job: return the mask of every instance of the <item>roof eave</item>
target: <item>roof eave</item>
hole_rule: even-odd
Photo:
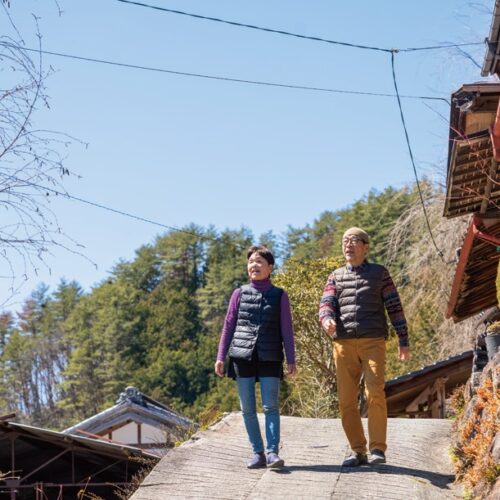
[[[454,311],[460,294],[460,289],[464,276],[465,271],[473,244],[475,235],[474,229],[477,221],[477,217],[473,216],[470,222],[463,244],[461,248],[459,260],[456,269],[451,292],[446,311],[445,316],[448,320],[451,316],[456,323],[459,319],[453,316]]]
[[[146,418],[145,423],[152,425],[156,424],[166,426],[167,428],[174,427],[186,430],[196,425],[191,420],[176,413],[165,410],[162,407],[157,409],[144,407],[130,401],[127,401],[116,405],[88,418],[71,427],[61,432],[68,434],[75,434],[80,429],[98,434],[100,430],[107,428],[110,421],[116,423],[117,419],[123,418],[125,420],[134,413],[138,419],[142,419]]]
[[[495,2],[489,36],[486,40],[486,52],[481,72],[481,76],[486,77],[492,74],[496,74],[495,70],[499,56],[499,46],[500,22],[500,0],[496,0]]]
[[[158,459],[156,456],[133,446],[122,444],[105,442],[82,436],[78,436],[50,430],[10,421],[5,421],[0,424],[0,429],[20,432],[26,435],[31,435],[35,438],[49,441],[56,444],[67,443],[77,446],[81,446],[95,453],[118,457],[141,456]]]

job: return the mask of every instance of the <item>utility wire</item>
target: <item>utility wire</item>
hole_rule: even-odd
[[[410,48],[396,49],[400,52],[409,52],[424,51],[444,49],[451,48],[458,48],[462,47],[471,46],[483,45],[486,43],[483,41],[481,42],[475,42],[457,43],[445,44],[430,46],[426,46]]]
[[[12,176],[9,176],[10,178],[20,182],[20,183],[28,185],[60,196],[108,211],[143,222],[144,222],[170,230],[195,236],[202,239],[206,239],[215,240],[216,238],[204,235],[198,233],[173,226],[168,225],[140,216],[91,201],[42,185],[34,183],[30,181]]]
[[[302,90],[318,92],[385,97],[396,97],[396,94],[359,91],[308,86],[282,83],[240,79],[229,77],[196,73],[184,72],[161,68],[137,65],[101,59],[92,58],[63,53],[30,48],[22,46],[16,46],[8,42],[0,42],[0,45],[20,48],[27,51],[36,52],[48,55],[102,64],[134,69],[191,77],[245,84]],[[401,95],[400,98],[427,100],[434,100],[443,101],[449,104],[449,101],[443,97],[411,95]]]
[[[162,7],[152,5],[140,2],[129,0],[117,0],[118,2],[138,6],[169,13],[186,16],[193,18],[216,22],[244,28],[256,30],[293,37],[319,42],[359,49],[376,51],[392,53],[393,49],[365,45],[327,39],[321,37],[311,36],[249,24],[213,17]],[[457,47],[477,45],[481,45],[485,42],[472,42],[470,43],[450,44],[433,46],[417,47],[399,49],[400,52],[411,52],[427,50],[434,50]]]
[[[152,9],[164,12],[186,16],[199,19],[221,23],[244,28],[262,31],[288,36],[320,42],[337,45],[345,46],[353,48],[386,52],[390,52],[390,49],[338,41],[318,37],[299,34],[286,31],[269,28],[243,23],[232,21],[214,17],[206,16],[168,8],[156,6],[140,2],[128,0],[116,0],[123,3]]]
[[[422,192],[418,175],[407,128],[403,111],[397,83],[395,68],[395,55],[397,52],[396,50],[391,53],[391,58],[392,76],[399,109],[407,145],[412,165],[418,191],[428,231],[430,235],[433,244],[438,254],[445,263],[444,255],[437,245],[431,228],[429,219]]]

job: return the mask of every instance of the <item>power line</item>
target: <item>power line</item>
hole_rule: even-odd
[[[135,1],[127,0],[116,0],[123,3],[124,3],[169,13],[186,16],[193,18],[216,22],[234,26],[288,36],[320,42],[337,45],[345,46],[353,48],[386,52],[390,52],[390,49],[351,43],[332,40],[319,37],[299,34],[286,31],[269,28],[233,21],[226,20],[221,18],[211,17],[163,7],[156,6]]]
[[[410,48],[397,49],[397,51],[402,52],[412,52],[421,51],[436,50],[450,48],[457,48],[469,46],[484,45],[484,41],[479,42],[455,43],[438,45],[430,46],[426,46]]]
[[[437,245],[432,231],[423,196],[418,175],[411,145],[403,111],[398,89],[395,68],[395,57],[396,51],[391,52],[391,64],[393,81],[402,123],[409,153],[412,165],[417,187],[428,231],[436,251],[443,261],[445,261],[444,256],[442,252]]]
[[[156,6],[140,2],[129,0],[115,0],[119,2],[160,11],[189,17],[204,20],[226,24],[234,26],[288,36],[319,42],[359,49],[392,53],[393,49],[379,47],[327,39],[321,37],[305,35],[291,32],[253,25],[214,17],[191,13],[179,10]],[[451,44],[399,49],[400,52],[409,52],[435,50],[441,49],[477,45],[481,45],[485,42],[473,42],[469,43]]]
[[[96,63],[141,70],[191,77],[236,83],[292,89],[328,93],[359,95],[383,97],[396,97],[396,94],[361,91],[357,91],[344,89],[337,89],[309,86],[271,82],[253,80],[239,79],[230,77],[178,71],[169,69],[145,66],[87,57],[63,53],[30,48],[22,46],[16,46],[8,42],[0,42],[0,45],[14,47],[18,47],[23,50],[45,54],[60,57]],[[401,95],[400,98],[427,100],[438,100],[448,102],[446,98],[442,97],[411,95]]]
[[[400,95],[397,85],[394,64],[394,55],[398,50],[391,51],[393,78],[396,93],[392,94],[331,89],[320,88],[316,87],[310,87],[235,79],[232,78],[181,72],[170,70],[140,66],[104,60],[47,51],[19,46],[8,42],[0,42],[0,45],[20,48],[24,50],[58,56],[93,62],[108,64],[138,69],[184,75],[243,83],[266,85],[306,90],[364,95],[390,97],[397,97],[403,125],[417,184],[418,189],[429,231],[434,244],[438,252],[442,258],[442,253],[438,248],[433,237],[426,211],[408,135],[405,122],[400,99],[404,97],[407,98],[433,100],[442,100],[448,103],[447,99],[441,97],[419,96],[408,96]],[[41,185],[11,176],[10,177],[20,182],[54,193],[54,194],[137,220],[161,227],[169,230],[186,233],[191,235],[208,239],[215,239],[210,237],[204,237],[197,233],[161,223],[139,216],[68,194],[46,186]]]
[[[117,209],[103,205],[99,203],[88,200],[42,185],[37,184],[24,179],[18,178],[14,176],[7,176],[10,178],[33,187],[50,192],[54,194],[59,195],[65,198],[70,199],[114,213],[130,218],[164,228],[169,230],[183,233],[195,236],[201,239],[206,239],[215,240],[216,238],[204,235],[198,233],[173,226],[167,225],[150,219]]]

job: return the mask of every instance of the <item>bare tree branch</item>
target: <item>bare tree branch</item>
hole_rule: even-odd
[[[0,298],[3,306],[15,295],[26,280],[30,272],[38,273],[41,265],[50,271],[50,266],[46,260],[56,246],[81,256],[79,244],[65,234],[51,205],[54,196],[53,187],[64,193],[63,178],[74,174],[64,166],[65,154],[60,153],[76,140],[68,134],[34,127],[34,115],[42,108],[49,108],[46,82],[53,70],[44,70],[41,48],[41,39],[36,16],[35,21],[39,52],[34,58],[24,48],[24,42],[7,11],[8,2],[3,0],[3,7],[20,40],[15,40],[7,36],[0,36],[0,71],[4,88],[0,90],[0,210],[2,214],[0,229],[0,258],[8,271],[3,273],[0,279],[9,282],[10,297]]]

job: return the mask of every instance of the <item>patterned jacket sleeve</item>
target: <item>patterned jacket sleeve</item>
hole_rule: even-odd
[[[382,297],[390,320],[398,336],[400,346],[409,346],[409,339],[407,323],[400,298],[400,297],[392,279],[387,269],[385,269],[382,288]]]
[[[337,299],[337,289],[335,280],[334,273],[331,273],[328,278],[326,283],[324,287],[323,293],[320,301],[319,312],[319,319],[322,325],[326,319],[335,319],[336,315]]]

